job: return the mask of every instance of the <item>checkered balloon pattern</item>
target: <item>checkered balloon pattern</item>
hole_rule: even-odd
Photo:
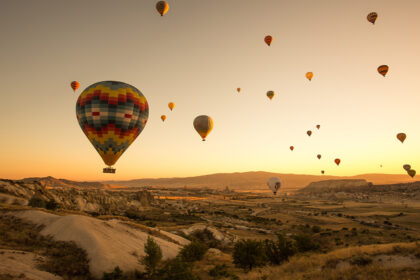
[[[91,85],[84,90],[80,95],[77,101],[76,108],[76,113],[79,124],[85,134],[102,158],[105,163],[109,166],[114,165],[118,159],[143,130],[147,122],[148,118],[149,109],[147,101],[143,94],[136,88],[126,83],[113,81],[103,81]]]

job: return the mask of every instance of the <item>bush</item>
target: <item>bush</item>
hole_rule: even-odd
[[[208,246],[210,248],[216,248],[220,246],[220,241],[215,238],[213,232],[212,232],[206,228],[202,230],[196,230],[189,235],[190,239],[197,239]]]
[[[319,246],[312,241],[311,237],[303,233],[298,233],[294,238],[296,242],[296,247],[299,252],[313,251],[314,250],[318,249]]]
[[[274,241],[266,240],[265,243],[265,252],[268,260],[271,264],[278,265],[284,261],[288,261],[289,257],[294,255],[295,251],[295,249],[291,241],[286,239],[285,236],[280,234],[278,237],[277,243],[273,242]]]
[[[28,203],[29,206],[34,207],[40,208],[44,208],[46,207],[46,203],[39,195],[36,195],[32,196]]]
[[[321,228],[319,226],[315,225],[312,227],[312,231],[313,233],[317,233],[321,232]]]
[[[50,199],[46,204],[45,207],[46,205],[46,209],[51,210],[55,210],[57,209],[59,205],[54,199]]]
[[[242,268],[245,270],[251,270],[255,267],[265,265],[267,258],[265,252],[265,245],[261,242],[256,240],[252,240],[248,239],[249,240],[241,240],[235,243],[234,248],[233,256],[234,264],[238,267]]]
[[[200,260],[202,260],[204,256],[208,249],[207,245],[197,240],[193,240],[191,243],[183,247],[184,248],[180,251],[179,255],[182,261],[187,262],[192,262]]]
[[[122,280],[127,278],[123,276],[123,272],[118,266],[116,267],[115,267],[113,272],[107,273],[104,272],[103,275],[102,280]]]
[[[141,263],[146,266],[146,271],[149,276],[154,275],[157,267],[162,258],[162,251],[159,245],[149,236],[145,245],[144,244],[144,248],[145,256],[142,258]]]
[[[208,274],[212,277],[216,279],[220,279],[226,277],[226,278],[230,276],[230,274],[227,270],[227,268],[226,264],[222,264],[224,265],[217,265],[212,269],[210,270]]]
[[[353,265],[361,266],[365,266],[370,264],[372,263],[372,259],[369,256],[363,255],[359,256],[356,256],[351,259],[350,262]]]
[[[179,258],[177,256],[177,258],[166,261],[163,268],[158,272],[156,279],[163,280],[197,280],[197,278],[193,275],[192,271],[192,267],[191,264],[184,262]]]

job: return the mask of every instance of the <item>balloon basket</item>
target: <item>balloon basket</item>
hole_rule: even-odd
[[[103,173],[110,173],[114,174],[116,171],[116,169],[111,167],[105,167],[107,168],[103,168]]]

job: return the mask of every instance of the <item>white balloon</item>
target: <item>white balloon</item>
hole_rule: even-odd
[[[269,189],[273,191],[274,195],[276,195],[277,191],[280,189],[281,183],[280,179],[277,177],[270,177],[267,182],[267,187],[268,185]]]

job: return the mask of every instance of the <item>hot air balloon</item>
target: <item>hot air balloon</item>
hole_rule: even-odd
[[[320,125],[316,125],[316,128],[319,129],[320,129],[321,126]]]
[[[173,102],[169,102],[171,103],[168,103],[168,106],[171,111],[174,109],[175,105]]]
[[[375,24],[376,18],[377,20],[378,14],[376,12],[372,12],[367,15],[367,20],[373,24]]]
[[[270,46],[273,40],[272,36],[268,35],[264,38],[265,43],[269,46]]]
[[[166,115],[161,115],[161,120],[164,122],[166,119]]]
[[[165,1],[159,1],[158,3],[157,1],[156,8],[157,10],[161,16],[165,15],[168,12],[169,8],[169,4]]]
[[[267,185],[271,191],[272,191],[275,196],[277,192],[280,189],[281,183],[280,179],[277,177],[272,177],[268,179],[267,184]]]
[[[377,68],[377,69],[379,73],[385,77],[389,69],[390,68],[386,65],[382,65]]]
[[[120,157],[143,130],[148,120],[149,107],[145,96],[138,89],[131,85],[122,82],[112,81],[103,81],[91,85],[84,90],[80,95],[76,104],[76,113],[79,124],[84,133],[102,158],[104,162],[108,167],[103,169],[104,173],[115,173],[115,169],[112,167]]]
[[[407,174],[412,178],[414,178],[415,174],[416,176],[416,171],[412,169],[411,169],[407,171]]]
[[[403,169],[407,171],[411,169],[411,165],[407,164],[405,164],[404,166],[403,164]]]
[[[290,150],[293,151],[294,150],[294,146],[290,146]]]
[[[308,130],[307,133],[308,136],[311,136],[312,135],[312,131]]]
[[[274,96],[275,95],[274,91],[267,91],[267,94],[266,94],[269,99],[271,100]]]
[[[306,78],[310,81],[311,81],[313,77],[313,73],[311,72],[307,72],[306,74]]]
[[[238,94],[241,90],[241,88],[237,88],[237,89]]]
[[[406,134],[404,133],[399,133],[397,134],[397,138],[400,142],[401,140],[401,144],[402,142],[403,144],[406,139]]]
[[[337,165],[338,166],[341,162],[341,160],[337,158],[337,159],[334,160],[334,161]]]
[[[72,81],[71,84],[71,88],[72,88],[74,92],[80,87],[80,83],[76,81]]]
[[[204,115],[200,115],[194,119],[193,125],[195,129],[202,138],[202,141],[205,141],[206,138],[213,128],[214,124],[212,118],[208,116]]]
[[[321,170],[321,174],[325,174],[325,171],[323,170]]]
[[[317,157],[319,159],[321,159],[322,155],[321,157],[321,154],[318,154]]]

